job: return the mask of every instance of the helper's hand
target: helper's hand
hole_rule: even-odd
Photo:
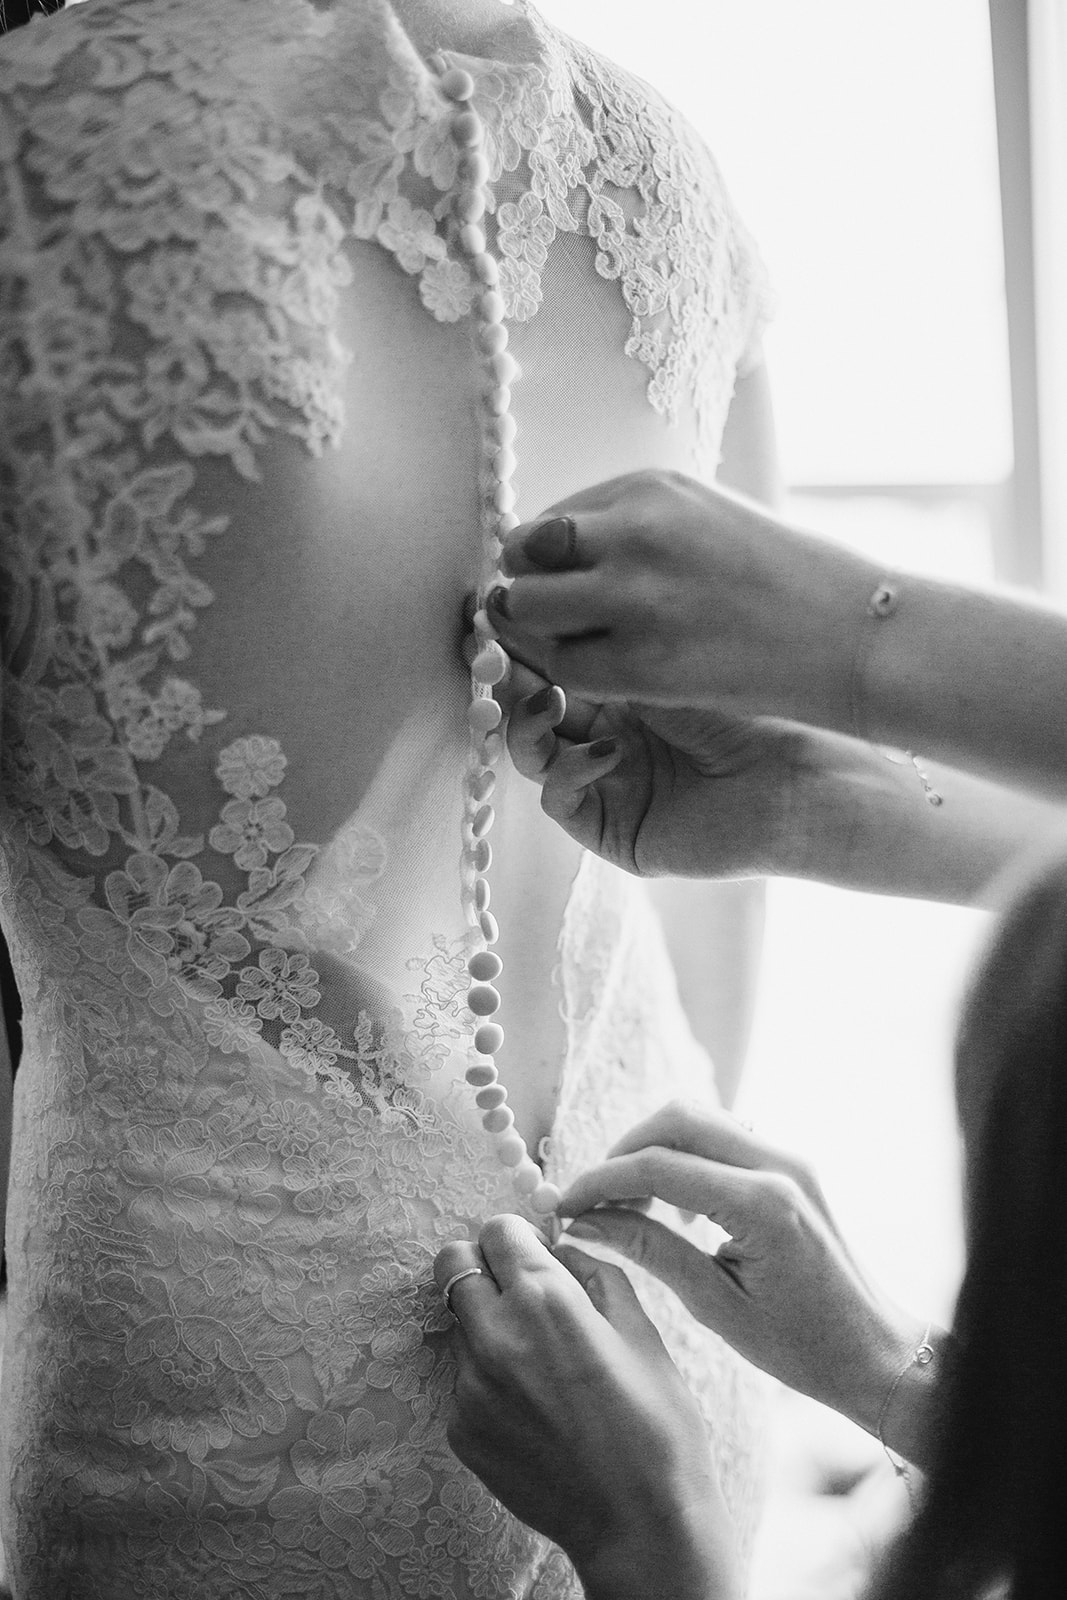
[[[477,1243],[450,1243],[438,1255],[434,1271],[439,1287],[472,1265],[483,1271],[457,1281],[450,1298],[457,1324],[453,1342],[458,1365],[455,1412],[448,1431],[452,1449],[514,1514],[561,1545],[573,1561],[591,1600],[735,1600],[740,1594],[732,1529],[715,1480],[704,1429],[694,1402],[623,1272],[572,1249],[555,1258],[541,1235],[520,1217],[502,1215],[483,1226]]]
[[[508,746],[517,769],[542,787],[542,809],[580,844],[628,872],[643,876],[738,877],[788,871],[804,846],[802,795],[809,739],[805,731],[768,719],[750,719],[714,711],[685,711],[631,704],[598,704],[564,696],[529,669],[516,662],[503,698],[509,710]]]
[[[913,1460],[921,1453],[919,1443],[929,1387],[925,1380],[892,1389],[923,1331],[923,1325],[894,1309],[869,1283],[845,1246],[812,1171],[800,1160],[768,1144],[727,1113],[671,1104],[629,1132],[603,1164],[580,1177],[564,1194],[560,1214],[579,1218],[569,1231],[577,1237],[598,1240],[656,1275],[674,1290],[697,1320],[716,1331],[751,1362],[791,1386],[838,1410],[874,1434],[884,1419],[885,1438]],[[715,1255],[708,1254],[671,1229],[629,1207],[653,1197],[710,1218],[731,1236]],[[881,1414],[890,1391],[901,1404],[882,1420]]]
[[[877,569],[851,552],[793,529],[754,502],[674,473],[645,471],[612,480],[572,496],[507,536],[503,566],[516,582],[501,592],[489,611],[506,647],[567,690],[606,700],[629,700],[669,706],[704,705],[848,729],[852,669],[865,606],[879,576]]]

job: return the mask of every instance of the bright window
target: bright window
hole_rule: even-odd
[[[780,299],[780,312],[766,342],[773,369],[784,470],[789,483],[996,482],[1010,471],[1011,453],[992,77],[986,7],[977,0],[897,0],[891,5],[858,4],[852,0],[656,0],[542,0],[542,12],[656,84],[708,139],[743,215],[759,241]]]

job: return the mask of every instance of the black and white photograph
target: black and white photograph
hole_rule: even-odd
[[[1067,1579],[1067,0],[0,0],[0,1600],[1061,1600]]]

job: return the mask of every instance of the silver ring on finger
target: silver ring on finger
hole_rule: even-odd
[[[447,1280],[442,1290],[442,1297],[447,1310],[454,1316],[456,1315],[451,1299],[452,1291],[459,1282],[468,1277],[475,1275],[484,1275],[484,1269],[477,1266],[469,1266],[455,1273]]]

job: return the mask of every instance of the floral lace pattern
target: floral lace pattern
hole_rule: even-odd
[[[625,351],[649,370],[647,397],[653,408],[674,421],[686,405],[696,409],[700,455],[713,465],[736,372],[753,358],[771,297],[758,255],[732,209],[710,153],[682,118],[647,86],[590,51],[538,24],[545,60],[542,73],[509,72],[499,64],[478,79],[489,127],[492,174],[496,179],[526,163],[529,186],[516,203],[504,203],[496,211],[496,248],[501,259],[502,290],[511,319],[528,321],[542,304],[544,271],[556,233],[583,233],[596,244],[596,273],[617,283],[632,324]]]
[[[417,282],[422,305],[438,322],[462,319],[474,293],[454,246],[447,197],[455,175],[443,101],[384,0],[343,0],[332,9],[261,0],[101,0],[9,39],[0,60],[0,909],[26,1007],[10,1215],[11,1335],[5,1360],[4,1529],[19,1600],[350,1600],[353,1595],[558,1598],[578,1594],[567,1564],[543,1540],[516,1525],[448,1453],[443,1424],[452,1373],[429,1276],[437,1244],[515,1202],[502,1175],[487,1170],[481,1132],[460,1079],[468,1022],[463,934],[440,935],[409,960],[403,992],[386,988],[358,964],[378,920],[392,841],[357,819],[327,842],[300,840],[291,813],[302,777],[269,729],[230,737],[198,681],[198,622],[215,601],[206,558],[226,542],[231,519],[206,509],[205,474],[221,471],[233,486],[262,482],[264,453],[280,438],[314,459],[340,444],[343,382],[352,357],[336,330],[351,241],[371,241]],[[760,305],[758,268],[709,158],[652,93],[524,13],[537,59],[471,61],[502,199],[490,223],[510,317],[538,316],[560,233],[579,233],[595,245],[595,272],[616,284],[633,322],[626,352],[648,368],[651,405],[670,417],[691,403],[713,448]],[[651,990],[622,1014],[616,993],[628,982],[611,951],[656,971],[655,934],[633,927],[636,888],[590,865],[564,967],[585,972],[588,998],[575,1012],[562,1121],[568,1129],[552,1160],[563,1170],[582,1164],[674,1085],[692,1093],[706,1066],[682,1032],[669,1043]],[[747,1374],[692,1331],[677,1334],[678,1359],[723,1375],[710,1421],[739,1521],[748,1521]],[[627,911],[608,929],[595,907],[623,896]],[[616,1014],[611,1036],[582,1031],[587,1017]]]
[[[475,75],[486,134],[491,184],[507,179],[520,195],[495,207],[488,234],[499,260],[507,318],[524,323],[536,315],[544,300],[544,273],[557,233],[582,234],[596,243],[595,271],[617,284],[632,321],[625,351],[649,369],[649,404],[673,421],[687,404],[696,410],[700,454],[713,463],[737,371],[753,358],[772,301],[758,254],[735,214],[709,151],[681,118],[647,86],[547,26],[529,7],[524,11],[539,40],[541,63],[516,65],[454,57]],[[462,256],[451,252],[441,229],[455,175],[456,152],[440,120],[411,122],[410,110],[391,102],[385,116],[397,113],[393,136],[395,148],[411,152],[413,171],[428,182],[424,206],[394,192],[395,173],[371,197],[359,196],[352,221],[355,234],[382,244],[409,274],[418,275],[421,300],[438,320],[454,321],[469,313],[475,288]]]

